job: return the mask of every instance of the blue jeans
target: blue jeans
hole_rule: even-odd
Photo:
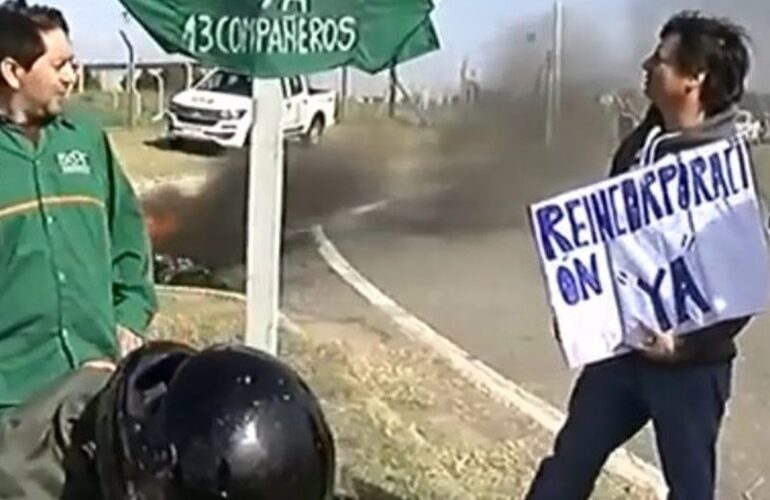
[[[670,490],[669,500],[712,500],[715,494],[716,462],[716,444],[726,403],[731,394],[732,362],[692,366],[670,366],[653,363],[633,354],[587,367],[579,377],[570,399],[567,421],[557,437],[552,455],[542,462],[527,496],[527,500],[581,500],[589,497],[602,467],[610,454],[637,433],[648,421],[652,419],[664,474]]]

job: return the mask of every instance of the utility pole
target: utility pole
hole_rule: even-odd
[[[341,121],[345,116],[346,108],[348,100],[349,88],[349,70],[348,66],[343,66],[341,69],[341,93],[339,106],[338,111],[338,116]]]
[[[563,35],[564,26],[563,17],[563,0],[555,0],[554,6],[553,25],[552,48],[547,54],[546,71],[546,113],[545,142],[547,147],[552,146],[554,131],[554,124],[561,112],[562,96],[562,81]]]
[[[555,82],[554,73],[554,52],[549,50],[546,55],[545,72],[545,118],[545,141],[546,147],[551,147],[553,140],[554,104],[555,102],[554,95]]]
[[[554,8],[554,35],[553,60],[554,68],[553,73],[554,83],[553,98],[554,100],[553,107],[556,117],[560,116],[562,103],[562,80],[563,54],[564,14],[563,0],[556,0]]]

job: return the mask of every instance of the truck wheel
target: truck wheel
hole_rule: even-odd
[[[324,118],[320,115],[316,115],[313,119],[310,126],[308,130],[303,137],[303,141],[306,146],[313,146],[319,144],[323,135],[325,128],[325,123]]]

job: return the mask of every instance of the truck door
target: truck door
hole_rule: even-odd
[[[283,119],[284,131],[288,134],[301,132],[302,128],[302,113],[304,94],[304,86],[301,78],[297,76],[284,79],[284,110]]]

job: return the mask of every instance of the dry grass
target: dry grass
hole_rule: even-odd
[[[327,322],[312,318],[299,318],[303,332],[281,331],[281,356],[305,376],[321,399],[334,431],[339,450],[342,487],[366,500],[437,499],[487,500],[521,498],[532,475],[538,458],[544,454],[552,438],[530,421],[513,410],[500,406],[470,385],[431,352],[400,337],[377,331],[357,322]],[[234,340],[243,328],[244,315],[241,303],[193,295],[163,292],[162,297],[162,314],[155,323],[155,336],[178,339],[198,345]],[[649,499],[653,497],[617,480],[604,477],[601,481],[594,499]]]
[[[192,152],[170,150],[159,138],[162,131],[158,128],[152,127],[138,127],[133,129],[123,128],[110,129],[108,133],[117,156],[123,168],[131,178],[148,178],[195,174],[203,174],[210,170],[223,160],[212,151],[207,154]]]

